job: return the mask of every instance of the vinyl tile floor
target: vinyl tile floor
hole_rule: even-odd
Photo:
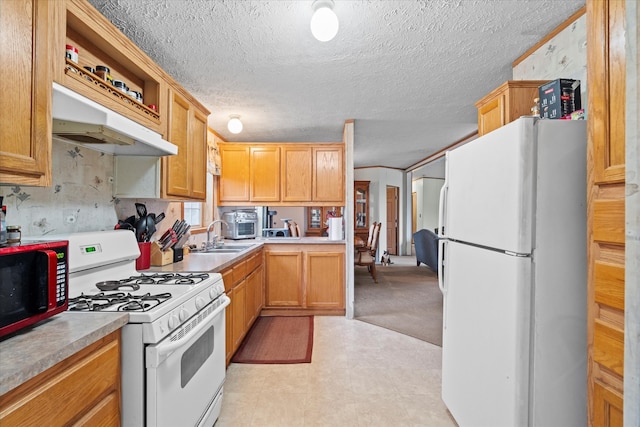
[[[215,426],[220,427],[258,426],[262,427],[351,426],[356,427],[398,426],[443,427],[456,426],[441,399],[441,348],[420,340],[379,327],[340,316],[316,316],[314,324],[314,345],[311,363],[282,365],[232,364],[228,367],[221,414]]]

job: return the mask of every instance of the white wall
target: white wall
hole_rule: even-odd
[[[436,178],[420,178],[412,181],[412,191],[416,193],[416,230],[427,229],[433,231],[438,225],[439,197],[440,191],[444,183],[444,179]]]
[[[410,205],[410,199],[407,201],[404,181],[405,177],[405,173],[396,169],[384,168],[377,167],[377,168],[354,169],[354,180],[370,181],[369,192],[370,190],[369,205],[369,224],[373,221],[382,222],[382,226],[379,237],[379,250],[377,254],[377,259],[387,246],[386,227],[386,190],[387,186],[399,187],[399,213],[398,244],[400,255],[404,254],[406,222],[405,219],[407,210]]]

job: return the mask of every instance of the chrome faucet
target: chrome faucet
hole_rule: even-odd
[[[214,228],[216,223],[221,223],[220,232],[222,235],[222,225],[225,225],[228,229],[228,224],[223,220],[215,220],[211,222],[207,228],[207,235],[205,245],[205,250],[221,246],[222,245],[218,245],[218,239],[220,236],[214,233],[213,236],[213,241],[211,241],[211,232]]]

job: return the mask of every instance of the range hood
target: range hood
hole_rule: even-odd
[[[81,144],[95,150],[114,155],[145,156],[158,156],[175,155],[179,151],[177,146],[163,139],[161,135],[120,114],[113,111],[57,83],[53,83],[53,135],[55,139]]]

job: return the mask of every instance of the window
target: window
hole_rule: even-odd
[[[183,202],[183,217],[186,222],[192,227],[201,227],[203,224],[202,218],[203,208],[202,210],[203,203],[197,202]]]

